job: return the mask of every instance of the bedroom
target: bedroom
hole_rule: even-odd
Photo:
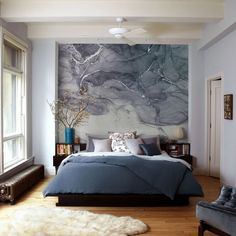
[[[63,131],[58,136],[54,120],[48,104],[57,97],[59,71],[57,67],[57,62],[59,57],[58,44],[80,44],[116,44],[121,42],[108,33],[108,28],[117,27],[116,17],[123,16],[127,18],[127,22],[122,23],[122,26],[129,28],[142,28],[146,30],[153,31],[151,36],[146,33],[132,36],[137,44],[188,44],[188,122],[180,125],[187,132],[186,141],[191,143],[191,155],[195,157],[193,166],[195,174],[208,175],[207,144],[207,102],[206,95],[207,79],[222,77],[222,94],[235,94],[234,72],[235,50],[235,16],[234,12],[236,8],[235,1],[191,1],[187,5],[186,1],[138,1],[134,6],[133,1],[122,2],[122,8],[117,1],[99,1],[91,1],[85,4],[84,1],[71,1],[71,5],[64,1],[59,0],[60,4],[53,1],[43,1],[43,5],[37,1],[2,1],[1,3],[1,25],[11,32],[22,38],[26,38],[32,47],[32,64],[28,66],[32,72],[32,78],[28,84],[28,120],[27,125],[28,135],[27,139],[28,157],[35,156],[35,163],[44,164],[46,174],[53,175],[55,171],[52,158],[55,153],[55,143],[63,140]],[[221,183],[236,186],[235,161],[234,154],[236,150],[233,143],[235,130],[235,120],[222,120],[221,151]],[[127,120],[121,120],[123,113],[118,117],[122,123],[116,122],[116,130],[107,124],[106,130],[104,130],[104,124],[107,120],[103,121],[98,116],[96,125],[86,124],[77,128],[82,141],[86,142],[85,133],[94,133],[99,134],[102,130],[106,131],[126,131],[118,130]],[[150,135],[155,133],[155,129],[145,126],[137,126],[137,118],[134,122],[129,122],[132,131],[137,130],[139,134],[147,130]],[[165,131],[168,135],[173,136],[174,128],[163,126]],[[134,112],[130,112],[131,121],[135,118]],[[171,25],[171,22],[179,23]]]

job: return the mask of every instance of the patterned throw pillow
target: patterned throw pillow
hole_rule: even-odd
[[[130,132],[122,133],[114,132],[116,133],[111,133],[109,137],[112,140],[111,145],[112,151],[117,152],[129,152],[129,150],[126,144],[125,140],[128,139],[134,139],[135,137],[135,133],[137,132]]]

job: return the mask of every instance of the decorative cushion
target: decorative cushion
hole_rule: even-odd
[[[133,154],[138,155],[142,155],[144,154],[141,148],[140,148],[139,144],[143,144],[143,142],[141,138],[137,138],[139,139],[125,139],[126,146],[128,147],[130,153],[131,152]]]
[[[211,203],[205,202],[206,201],[201,201],[197,204],[196,209],[196,215],[198,219],[203,221],[212,226],[225,232],[230,235],[236,235],[236,226],[235,228],[236,222],[236,189],[235,187],[227,186],[223,186],[221,190],[220,197],[219,195],[218,199]]]
[[[139,135],[139,136],[143,141],[144,144],[150,144],[155,143],[159,149],[160,151],[161,149],[160,144],[160,140],[159,135],[157,136],[151,136],[143,135]]]
[[[135,132],[130,132],[122,133],[114,132],[116,133],[111,133],[109,137],[112,141],[111,145],[112,151],[117,152],[129,152],[129,150],[127,146],[126,145],[125,139],[134,139],[135,137]]]
[[[93,139],[94,148],[94,152],[111,152],[111,140],[109,139]]]
[[[236,210],[236,188],[234,188],[230,186],[223,186],[221,190],[220,197],[219,195],[218,199],[211,203],[214,204],[215,204],[219,206],[221,205],[222,206],[228,207]]]
[[[108,137],[108,135],[104,135],[92,134],[85,134],[87,135],[87,139],[86,152],[94,152],[94,146],[93,139],[107,139]]]
[[[160,149],[159,149],[155,143],[150,143],[152,144],[139,144],[140,148],[142,149],[145,154],[146,155],[151,156],[156,155],[160,155],[161,153]]]

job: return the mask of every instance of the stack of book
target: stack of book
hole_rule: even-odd
[[[68,155],[72,154],[73,150],[72,149],[72,145],[70,144],[57,144],[56,147],[56,154],[59,155]]]

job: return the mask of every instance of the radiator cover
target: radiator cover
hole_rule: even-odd
[[[42,165],[33,165],[21,171],[15,175],[7,179],[0,182],[0,201],[10,201],[12,205],[13,204],[15,203],[16,198],[23,194],[24,193],[34,185],[42,179],[44,178],[44,166]]]

